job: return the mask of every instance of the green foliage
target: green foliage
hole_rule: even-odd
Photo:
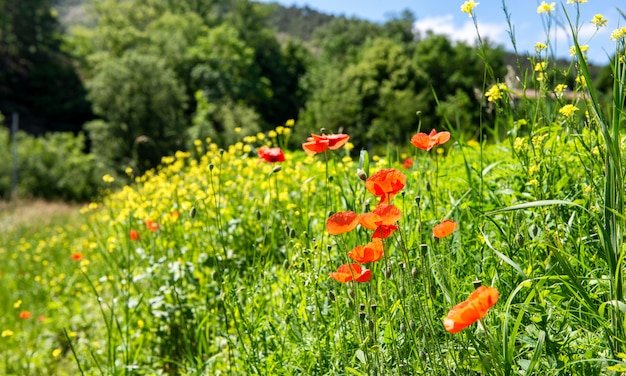
[[[17,139],[17,158],[18,178],[17,193],[19,197],[84,202],[94,198],[97,194],[100,184],[100,177],[94,174],[95,162],[94,156],[85,153],[85,137],[82,133],[75,136],[70,133],[54,133],[41,137],[33,137],[23,132],[19,132]],[[0,153],[2,160],[0,171],[0,198],[8,199],[11,195],[13,166],[12,147],[9,131],[3,126],[0,130]]]
[[[185,124],[183,116],[186,100],[184,88],[177,79],[175,72],[158,56],[128,51],[120,59],[104,61],[98,68],[98,73],[86,84],[90,92],[89,97],[94,106],[95,113],[105,117],[107,121],[95,121],[85,126],[92,140],[92,152],[100,157],[109,169],[121,172],[129,166],[140,171],[145,171],[159,163],[163,155],[171,154],[185,143]]]

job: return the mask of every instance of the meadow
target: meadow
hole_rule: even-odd
[[[131,178],[134,183],[120,187],[110,174],[102,178],[112,188],[98,201],[80,208],[66,207],[32,213],[6,206],[0,216],[0,358],[0,375],[246,375],[484,375],[608,375],[626,372],[624,265],[624,125],[626,28],[615,30],[614,89],[607,101],[592,86],[585,60],[585,49],[576,41],[571,68],[579,79],[567,92],[549,67],[547,50],[539,46],[527,81],[533,86],[514,89],[501,82],[484,85],[484,103],[494,109],[503,128],[491,133],[483,123],[474,139],[466,136],[452,123],[434,131],[421,126],[416,116],[416,132],[406,137],[406,145],[388,145],[374,150],[354,150],[347,134],[327,129],[302,142],[304,150],[288,151],[285,147],[298,124],[290,120],[269,132],[243,136],[235,145],[218,145],[210,139],[196,140],[194,149],[163,158],[161,168]],[[477,3],[468,0],[462,9],[473,17]],[[531,87],[538,95],[524,95]]]

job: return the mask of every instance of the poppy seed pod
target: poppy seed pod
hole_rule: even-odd
[[[190,218],[194,218],[196,215],[196,208],[194,205],[190,210],[189,214]]]
[[[280,165],[275,166],[272,170],[272,173],[277,173],[281,171],[282,170],[282,166]]]

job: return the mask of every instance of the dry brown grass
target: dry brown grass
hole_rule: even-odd
[[[81,205],[58,202],[51,202],[40,200],[27,200],[29,201],[5,202],[0,200],[0,231],[10,230],[19,227],[30,227],[37,228],[55,223],[66,223],[79,216]]]

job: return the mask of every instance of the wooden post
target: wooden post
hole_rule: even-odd
[[[19,127],[19,117],[17,112],[12,113],[11,137],[12,155],[13,164],[12,173],[12,179],[11,200],[17,199],[18,172],[18,158],[17,147],[18,149],[17,135]]]

